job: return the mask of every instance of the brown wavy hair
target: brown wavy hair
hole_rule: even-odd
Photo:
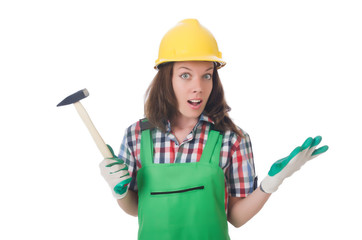
[[[152,125],[166,132],[166,125],[167,120],[171,120],[179,114],[177,100],[174,92],[172,83],[173,67],[173,62],[169,62],[158,67],[158,71],[146,92],[144,110],[146,117]],[[209,117],[214,121],[215,125],[214,129],[223,132],[227,130],[231,130],[239,136],[242,137],[242,133],[236,126],[230,118],[228,113],[231,109],[227,104],[224,96],[224,92],[218,73],[216,65],[213,71],[213,88],[204,110],[205,115]]]

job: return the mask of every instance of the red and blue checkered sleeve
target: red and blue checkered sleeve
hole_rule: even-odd
[[[139,122],[136,122],[126,129],[120,148],[120,149],[118,157],[123,160],[128,167],[128,170],[132,178],[132,181],[130,182],[129,189],[134,191],[138,191],[136,179],[138,169],[139,169],[140,164],[138,160],[139,158],[140,141],[139,136],[140,129]]]
[[[235,134],[230,138],[231,144],[231,150],[229,154],[230,158],[230,165],[227,174],[227,186],[229,195],[236,197],[245,197],[254,191],[255,187],[257,183],[255,169],[252,147],[251,142],[249,135],[245,132],[241,130],[244,137],[240,137]]]

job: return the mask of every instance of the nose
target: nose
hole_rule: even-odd
[[[196,77],[193,82],[193,86],[192,87],[193,93],[201,93],[203,91],[202,78],[203,77]]]

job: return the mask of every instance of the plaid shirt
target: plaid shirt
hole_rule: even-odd
[[[223,141],[220,156],[220,167],[223,169],[225,177],[225,205],[226,211],[228,204],[228,196],[239,197],[245,197],[254,191],[255,170],[251,142],[248,134],[240,129],[244,137],[240,137],[232,131],[227,131],[223,133]],[[152,130],[152,135],[154,146],[154,163],[160,164],[167,163],[179,163],[198,162],[202,154],[211,125],[215,123],[209,118],[202,114],[198,122],[182,143],[179,143],[171,130],[170,122],[168,122],[166,133],[156,129]],[[120,149],[119,158],[125,161],[127,165],[132,178],[129,188],[134,191],[137,191],[136,175],[142,164],[140,161],[140,154],[141,136],[139,121],[127,128]]]

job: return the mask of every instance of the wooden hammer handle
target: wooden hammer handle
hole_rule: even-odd
[[[84,123],[87,127],[97,146],[104,158],[112,158],[113,156],[97,130],[91,120],[87,112],[81,103],[79,101],[75,103],[74,104],[74,105],[76,109]]]

